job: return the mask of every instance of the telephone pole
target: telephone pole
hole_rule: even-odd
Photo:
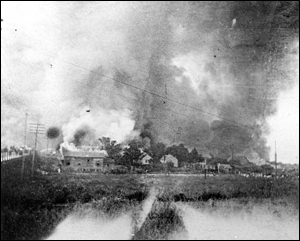
[[[276,139],[275,141],[275,178],[277,178],[277,157],[276,144]]]
[[[47,135],[47,146],[46,151],[47,149],[46,154],[48,155],[49,154],[48,151],[48,147],[49,137]]]
[[[38,137],[38,134],[45,134],[45,125],[37,123],[31,123],[30,126],[30,133],[34,133],[35,135],[35,141],[34,150],[32,158],[32,178],[34,174],[34,166],[36,150]]]
[[[35,138],[35,142],[33,155],[32,160],[32,178],[34,174],[34,163],[36,150],[37,142],[37,137],[38,133],[37,135],[38,131],[37,133],[38,129],[38,124],[36,127]]]
[[[25,116],[25,126],[24,141],[24,148],[22,153],[23,155],[22,160],[22,164],[21,177],[22,183],[23,181],[24,174],[25,160],[25,155],[26,141],[27,137],[26,139],[27,133],[27,118],[28,114],[26,111]]]
[[[231,147],[231,159],[233,162],[234,156],[234,144],[231,144],[230,149]]]

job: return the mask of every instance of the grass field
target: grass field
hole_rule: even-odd
[[[299,235],[299,179],[276,179],[250,178],[231,176],[210,177],[206,179],[202,177],[188,176],[161,176],[137,175],[65,174],[51,173],[47,175],[35,174],[34,178],[30,178],[30,163],[27,159],[25,180],[20,179],[21,162],[1,164],[1,239],[13,240],[42,239],[46,238],[53,233],[58,224],[63,230],[62,234],[67,230],[74,235],[79,235],[79,229],[87,239],[96,237],[87,235],[96,235],[97,239],[108,237],[107,232],[111,232],[114,236],[118,233],[126,238],[135,239],[179,239],[183,238],[198,239],[202,238],[209,239],[297,239]],[[139,228],[132,228],[131,222],[139,218],[142,212],[147,214],[143,223]],[[154,203],[146,203],[151,189],[156,189]],[[122,227],[126,227],[127,223],[131,226],[127,229]],[[105,229],[106,233],[97,231]]]

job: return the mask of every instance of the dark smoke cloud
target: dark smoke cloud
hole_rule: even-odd
[[[154,5],[146,5],[148,9],[138,13],[150,16],[160,15],[153,20],[145,19],[144,32],[136,29],[140,34],[139,41],[148,43],[143,45],[144,51],[151,54],[141,59],[148,61],[147,68],[148,73],[144,87],[151,91],[221,117],[220,121],[208,114],[174,104],[170,101],[145,93],[138,95],[141,102],[138,108],[137,121],[137,127],[142,129],[142,135],[160,141],[164,141],[169,144],[183,142],[190,147],[195,146],[200,149],[206,149],[222,156],[230,156],[232,147],[236,153],[245,154],[253,152],[257,153],[260,158],[268,158],[268,150],[265,137],[268,131],[267,117],[276,113],[276,101],[279,91],[293,86],[293,73],[283,64],[287,62],[286,56],[289,52],[288,45],[297,37],[298,3],[294,2],[214,2],[205,3],[199,2],[175,3],[164,4],[154,13]],[[182,58],[179,62],[189,61],[197,66],[199,85],[195,88],[190,85],[191,76],[183,75],[188,69],[188,64],[182,66],[174,64],[175,57]],[[141,47],[133,43],[131,47],[133,52],[142,55]],[[174,110],[182,115],[178,115],[160,109]],[[181,77],[181,83],[176,82],[176,77]],[[232,22],[234,18],[236,22],[233,28]],[[176,36],[176,31],[184,34]],[[284,16],[287,12],[293,17]]]
[[[85,145],[93,145],[95,141],[95,131],[90,128],[89,126],[82,126],[76,130],[73,137],[72,144],[73,142],[76,147],[78,146]],[[96,143],[97,145],[97,142]]]
[[[50,139],[54,139],[58,137],[59,137],[60,133],[60,129],[57,127],[50,127],[49,129],[48,127],[47,133],[47,137]]]
[[[56,89],[57,100],[52,100],[53,94],[47,99],[40,98],[40,109],[48,108],[47,115],[40,113],[39,108],[34,108],[45,120],[52,113],[54,124],[67,125],[74,116],[80,120],[79,112],[84,108],[89,107],[92,121],[96,112],[101,120],[74,131],[68,124],[68,140],[73,140],[77,146],[83,141],[101,138],[92,134],[95,127],[98,133],[104,133],[104,120],[109,119],[111,109],[119,113],[128,108],[131,112],[124,115],[135,120],[134,127],[140,134],[146,145],[160,141],[166,144],[183,143],[189,147],[226,157],[230,156],[232,147],[235,152],[267,159],[269,150],[266,143],[266,136],[268,132],[268,117],[276,114],[278,97],[281,90],[290,89],[295,85],[295,69],[290,67],[294,57],[298,52],[298,46],[293,47],[293,43],[298,40],[299,18],[299,2],[268,2],[253,1],[247,2],[184,2],[86,2],[63,2],[55,3],[58,9],[58,19],[60,34],[55,31],[54,37],[59,35],[55,49],[58,57],[76,65],[51,60],[59,78],[55,78],[50,74],[36,91],[43,96],[45,87]],[[136,135],[127,135],[132,125],[128,127],[120,140],[125,141]],[[139,89],[145,89],[158,95],[152,95]],[[111,127],[109,133],[116,134]],[[126,129],[120,124],[119,130]],[[120,114],[114,119],[122,119]],[[53,86],[48,83],[55,80]],[[185,105],[174,103],[170,99]],[[63,46],[58,51],[57,46]]]
[[[288,3],[278,2],[217,2],[164,2],[160,3],[138,2],[133,15],[127,18],[124,30],[126,48],[129,52],[127,57],[137,63],[137,69],[129,66],[118,66],[113,71],[114,83],[99,76],[93,74],[87,79],[90,88],[79,94],[87,96],[105,86],[117,93],[136,99],[138,103],[125,100],[113,94],[101,95],[101,101],[84,97],[82,98],[98,104],[105,103],[107,109],[117,109],[125,105],[134,110],[136,123],[135,129],[140,131],[141,139],[146,138],[145,143],[161,141],[167,144],[180,143],[222,156],[228,157],[232,152],[251,155],[254,151],[261,158],[268,158],[268,149],[265,136],[268,132],[267,117],[276,113],[276,99],[280,90],[291,87],[293,83],[291,77],[292,73],[288,71],[282,63],[286,62],[287,46],[296,36],[297,4],[293,2]],[[204,111],[197,111],[149,93],[140,91],[123,84],[124,82]],[[293,22],[281,17],[286,8],[290,8],[290,13],[295,18]],[[101,67],[94,70],[102,74],[106,73],[105,69]]]

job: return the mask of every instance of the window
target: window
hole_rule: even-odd
[[[100,162],[98,160],[96,163],[96,166],[100,166]]]
[[[70,161],[67,161],[66,164],[68,167],[70,165]]]

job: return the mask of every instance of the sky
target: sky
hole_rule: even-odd
[[[1,147],[12,145],[21,146],[24,142],[25,111],[28,115],[28,122],[40,122],[48,127],[55,126],[61,129],[61,136],[51,143],[72,142],[77,130],[87,130],[87,140],[107,135],[119,142],[125,143],[133,139],[149,140],[150,144],[161,141],[167,145],[183,143],[190,148],[196,147],[199,151],[227,158],[233,149],[237,155],[245,155],[254,162],[274,158],[274,143],[276,139],[278,161],[285,163],[299,163],[299,8],[298,2],[224,2],[220,3],[204,2],[46,2],[1,2]],[[27,139],[28,145],[33,145],[33,135],[28,133]],[[45,147],[46,140],[41,136],[39,144],[40,148]]]

